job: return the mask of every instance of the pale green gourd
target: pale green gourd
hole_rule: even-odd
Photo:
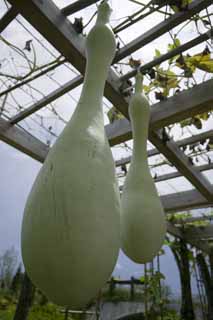
[[[125,181],[121,199],[121,226],[122,248],[126,255],[136,263],[145,263],[151,261],[158,252],[162,245],[165,236],[166,226],[164,216],[164,212],[148,167],[147,152],[147,144],[150,113],[150,108],[148,100],[142,93],[142,74],[137,74],[136,81],[135,92],[130,100],[129,111],[133,134],[133,153],[130,166]]]
[[[105,135],[102,106],[103,91],[109,67],[114,56],[116,47],[114,36],[108,24],[111,9],[106,1],[99,6],[97,21],[95,25],[88,35],[86,42],[87,65],[84,83],[80,99],[74,114],[53,147],[50,151],[30,193],[25,209],[22,227],[22,255],[26,270],[33,282],[55,303],[75,309],[83,308],[106,282],[112,271],[116,262],[120,245],[120,198],[115,173],[114,163],[108,141]]]

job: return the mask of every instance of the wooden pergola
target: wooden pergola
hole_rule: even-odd
[[[0,21],[0,33],[20,14],[52,45],[58,50],[65,59],[63,60],[71,63],[81,74],[55,90],[39,101],[8,119],[0,117],[0,139],[5,142],[37,160],[43,162],[49,150],[49,146],[21,128],[18,123],[58,98],[80,85],[83,81],[86,60],[83,48],[83,40],[78,34],[67,17],[98,1],[92,0],[81,0],[74,2],[61,10],[50,0],[41,1],[37,0],[9,0],[11,7]],[[161,153],[175,166],[177,171],[158,176],[155,181],[163,181],[183,176],[193,185],[195,189],[174,194],[160,196],[166,213],[213,206],[213,186],[203,174],[203,171],[213,169],[213,163],[198,166],[194,166],[190,160],[184,153],[181,148],[213,137],[213,130],[208,131],[176,142],[171,139],[164,141],[162,133],[162,128],[196,115],[213,109],[213,80],[208,80],[188,90],[184,90],[176,95],[152,105],[149,140],[156,148],[148,151],[148,157]],[[135,70],[119,77],[112,67],[109,72],[105,88],[105,97],[124,115],[126,119],[117,120],[105,127],[110,146],[114,146],[131,139],[132,135],[130,123],[128,119],[128,105],[129,97],[122,92],[130,86],[128,80],[136,74]],[[187,9],[173,14],[163,21],[118,50],[114,59],[113,64],[118,62],[167,32],[211,5],[213,0],[193,0]],[[177,226],[178,221],[168,222],[168,232],[176,236],[184,239],[190,244],[209,254],[211,248],[210,242],[213,237],[213,226],[186,228],[185,231]],[[213,37],[213,30],[211,30],[141,66],[141,72],[146,72],[157,65]],[[130,162],[130,157],[116,161],[116,166],[120,166]],[[158,8],[162,7],[169,1],[162,1]],[[7,90],[0,93],[0,97],[7,95]]]

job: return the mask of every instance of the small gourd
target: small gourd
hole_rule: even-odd
[[[115,172],[113,157],[105,134],[102,105],[103,92],[108,71],[116,49],[115,38],[108,24],[111,10],[106,0],[99,7],[96,24],[89,33],[86,40],[86,50],[87,62],[84,82],[80,99],[72,117],[49,153],[37,177],[27,201],[23,218],[21,239],[23,260],[27,273],[35,284],[55,303],[75,309],[82,309],[93,298],[108,279],[115,265],[120,247],[120,197]]]
[[[164,212],[148,167],[147,151],[148,127],[149,129],[150,109],[149,102],[142,93],[142,75],[138,72],[136,79],[135,92],[130,100],[129,109],[129,114],[131,122],[133,135],[133,153],[130,165],[124,185],[121,200],[121,228],[122,248],[125,254],[132,260],[137,263],[145,263],[152,260],[162,246],[166,231]]]

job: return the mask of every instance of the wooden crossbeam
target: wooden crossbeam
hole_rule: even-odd
[[[213,221],[213,215],[204,215],[202,216],[196,216],[184,218],[180,217],[180,218],[177,217],[172,219],[172,223],[175,225],[182,225],[190,223],[200,222],[204,221],[208,222],[209,221]]]
[[[152,131],[149,136],[150,141],[154,144],[161,153],[176,167],[178,171],[190,181],[192,185],[196,187],[196,188],[209,202],[213,202],[213,190],[212,186],[205,176],[200,172],[197,169],[189,160],[189,159],[179,148],[171,139],[169,141],[165,142],[161,139],[160,135],[156,132]]]
[[[213,205],[213,201],[211,203],[204,198],[197,190],[188,190],[190,191],[186,191],[175,193],[164,195],[160,197],[163,206],[166,213],[172,213],[179,212],[192,209],[210,207]]]
[[[199,227],[195,226],[185,226],[184,228],[188,238],[192,239],[193,240],[208,240],[212,239],[213,241],[213,225],[210,225],[206,226]]]
[[[4,30],[13,20],[17,15],[18,13],[18,11],[13,5],[5,14],[0,20],[0,33],[4,31]]]
[[[198,13],[212,4],[212,0],[194,0],[188,7],[188,9],[177,13],[173,15],[156,26],[152,28],[145,33],[140,36],[129,43],[119,50],[113,62],[115,63],[126,57],[130,55],[137,50],[146,45],[150,42],[154,40],[178,25],[179,24],[190,18],[194,15]]]
[[[47,145],[43,143],[39,140],[33,136],[31,135],[26,131],[18,127],[12,125],[7,121],[2,118],[0,118],[0,139],[10,145],[23,152],[33,158],[41,162],[43,162],[47,154],[49,149]]]
[[[163,127],[183,120],[194,116],[200,113],[206,112],[213,109],[213,80],[209,80],[188,90],[183,90],[178,94],[169,98],[165,101],[158,102],[151,106],[151,113],[150,128],[151,130],[158,129]],[[122,119],[116,121],[113,123],[106,126],[106,130],[109,141],[111,146],[124,142],[131,139],[132,137],[131,125],[127,119]]]
[[[200,134],[191,136],[191,137],[176,141],[176,144],[180,147],[182,147],[195,144],[196,145],[200,144],[199,143],[204,141],[208,139],[209,138],[213,138],[213,130],[209,130]],[[119,160],[116,161],[116,166],[119,166],[124,165],[130,163],[131,159],[131,156],[130,156],[119,159]],[[159,152],[155,147],[154,149],[148,150],[147,154],[149,158],[150,157],[159,154]]]
[[[10,119],[10,123],[12,124],[16,124],[24,119],[53,101],[57,99],[66,93],[75,88],[83,82],[83,78],[82,76],[78,76],[76,77],[60,87],[56,90],[43,98],[34,104],[19,113]]]
[[[62,13],[66,16],[72,15],[73,14],[97,2],[101,0],[81,0],[70,4],[62,9],[61,10]]]
[[[180,177],[183,175],[178,171],[170,173],[167,174],[161,175],[160,175],[155,178],[154,179],[155,183],[160,182],[167,180],[173,179],[179,177]],[[213,169],[213,163],[208,164],[204,165],[196,166],[196,170],[199,170],[200,172],[209,170]]]

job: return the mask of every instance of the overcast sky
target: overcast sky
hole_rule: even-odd
[[[21,222],[25,203],[30,190],[41,164],[4,143],[0,142],[0,210],[1,214],[0,233],[0,254],[13,245],[20,256],[20,238]],[[166,249],[166,255],[161,258],[161,267],[166,276],[166,282],[171,286],[174,293],[178,294],[180,291],[178,272],[173,258],[169,249]],[[132,276],[139,277],[143,271],[143,267],[132,262],[121,253],[114,274],[123,278],[129,278]],[[120,7],[118,0],[112,0],[114,9],[119,8],[119,10],[114,10],[113,19],[117,19],[127,13],[130,14],[133,10],[133,5],[129,3],[129,7]],[[150,56],[154,56],[154,50],[156,47],[166,49],[167,42],[162,41],[162,39],[157,39],[151,47],[151,52],[145,50],[143,56],[143,61],[150,61]],[[7,28],[3,34],[12,40],[24,44],[23,35],[19,33],[17,35],[15,25]],[[132,33],[127,36],[129,41],[142,33],[141,29],[133,28]],[[159,17],[155,20],[151,19],[148,24],[144,25],[144,33],[154,22],[157,23]],[[85,10],[89,18],[94,10],[94,6]],[[55,1],[63,7],[68,2],[64,1]],[[48,87],[47,81],[44,87],[49,93],[53,88]],[[67,75],[64,70],[62,81],[66,80]],[[0,42],[0,50],[6,50]],[[123,35],[124,41],[128,41],[124,33]],[[4,9],[1,1],[0,10]],[[44,54],[41,49],[37,53]],[[60,102],[65,104],[64,98]],[[66,116],[67,112],[65,109],[64,113]],[[137,52],[136,57],[140,54]],[[37,136],[40,133],[36,132]],[[72,101],[73,107],[74,102]]]

